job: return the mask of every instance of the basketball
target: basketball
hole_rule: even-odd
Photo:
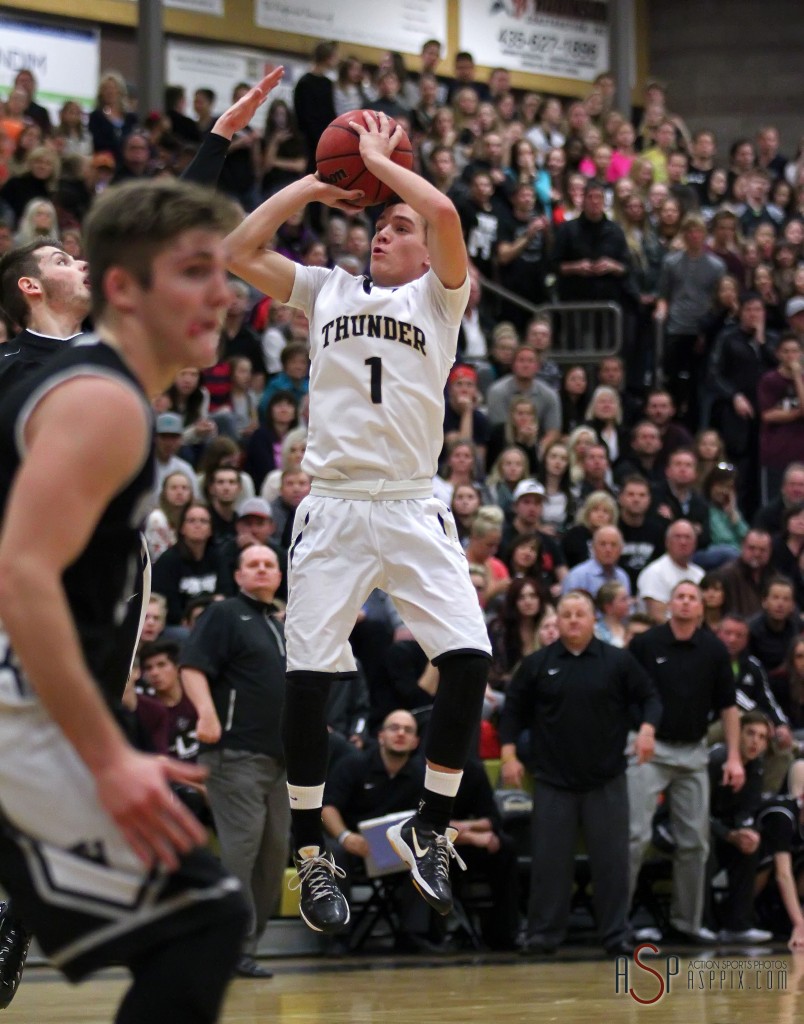
[[[364,198],[353,205],[366,207],[385,202],[392,194],[392,190],[366,169],[359,152],[360,134],[350,126],[349,121],[364,123],[364,110],[355,110],[341,115],[331,122],[320,137],[316,150],[316,163],[320,179],[345,190],[358,189],[364,191]],[[408,169],[413,168],[413,153],[410,141],[403,128],[402,138],[390,157],[394,162]],[[390,130],[392,135],[398,122],[389,117]]]

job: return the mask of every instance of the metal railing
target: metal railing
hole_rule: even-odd
[[[623,318],[621,306],[613,301],[599,302],[575,302],[571,303],[553,302],[537,305],[485,277],[480,277],[482,289],[526,311],[530,316],[549,315],[552,326],[552,339],[550,358],[560,363],[578,362],[595,362],[607,356],[619,354],[622,349],[623,337]]]

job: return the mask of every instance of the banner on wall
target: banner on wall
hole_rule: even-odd
[[[446,0],[396,0],[392,3],[381,3],[376,0],[306,0],[255,0],[255,24],[260,27],[305,35],[317,40],[329,39],[393,50],[410,54],[420,54],[423,43],[430,38],[439,39],[446,47],[447,27]]]
[[[163,0],[164,6],[218,17],[223,17],[224,13],[224,4],[223,0]]]
[[[86,110],[95,106],[98,83],[100,53],[99,34],[96,30],[68,29],[45,27],[0,16],[0,98],[5,98],[18,71],[24,68],[32,70],[37,82],[36,100],[48,109],[54,122],[58,124],[58,112],[67,99],[77,100]]]
[[[476,64],[590,82],[601,72],[608,70],[609,50],[608,0],[461,0],[459,7],[459,47],[472,53]]]
[[[275,52],[182,43],[168,39],[166,47],[166,67],[165,82],[171,85],[181,85],[186,89],[189,115],[193,92],[199,88],[209,88],[216,94],[215,113],[220,114],[230,105],[233,87],[242,82],[254,84],[279,63],[285,67],[285,74],[281,83],[271,93],[267,101],[258,111],[252,124],[255,129],[262,130],[268,108],[274,99],[282,98],[292,106],[293,87],[298,78],[308,70],[308,62],[294,60]]]

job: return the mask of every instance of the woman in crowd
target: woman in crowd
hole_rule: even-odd
[[[543,166],[548,152],[553,149],[559,149],[563,147],[566,140],[564,125],[564,114],[560,99],[553,97],[546,97],[542,102],[537,118],[537,124],[527,131],[527,136],[536,149],[538,164]]]
[[[631,608],[631,600],[624,585],[617,581],[607,581],[601,587],[595,597],[595,604],[599,614],[595,627],[595,636],[602,641],[618,648],[624,648],[627,644],[627,621]]]
[[[193,483],[182,470],[167,474],[159,491],[158,506],[148,516],[145,527],[145,539],[152,562],[156,561],[167,549],[176,543],[178,536],[178,527],[182,513],[193,497]]]
[[[558,204],[554,203],[552,209],[552,222],[557,225],[576,219],[583,211],[583,201],[586,184],[586,180],[583,175],[575,170],[566,176],[566,189]]]
[[[693,447],[697,458],[697,469],[696,486],[700,490],[708,474],[719,464],[726,464],[725,442],[717,430],[709,428],[699,431],[695,438]]]
[[[506,446],[495,461],[486,479],[486,484],[495,504],[499,506],[507,516],[511,515],[513,504],[513,493],[518,483],[530,476],[527,455],[517,444]]]
[[[621,400],[618,394],[613,388],[606,386],[598,386],[593,392],[585,413],[585,423],[594,429],[600,441],[606,446],[610,467],[614,465],[624,454],[628,447],[627,437],[622,428],[623,417]]]
[[[788,717],[792,728],[796,733],[800,740],[804,740],[804,633],[793,641],[786,660],[786,671],[787,685],[782,692],[774,686],[774,694]]]
[[[734,276],[726,274],[721,279],[717,286],[715,298],[712,307],[702,320],[700,326],[700,331],[704,338],[705,352],[704,359],[708,360],[708,356],[712,352],[716,338],[724,328],[736,325],[739,317],[739,304],[740,284]]]
[[[262,173],[261,188],[263,196],[267,198],[289,184],[301,178],[307,166],[307,156],[305,140],[296,123],[295,114],[283,99],[274,99],[270,105],[266,119],[263,139],[262,156]]]
[[[544,164],[537,176],[535,186],[537,198],[540,202],[547,216],[557,223],[556,214],[566,203],[567,185],[567,163],[565,151],[559,148],[551,148],[545,158]],[[571,219],[563,215],[563,220]]]
[[[239,441],[244,445],[259,426],[258,413],[258,398],[252,388],[253,370],[251,361],[247,356],[235,355],[229,359],[231,377],[230,382],[229,408],[232,414]]]
[[[627,121],[622,121],[616,131],[614,142],[614,148],[608,168],[607,179],[611,184],[630,174],[631,168],[637,156],[634,146],[636,135],[632,124]]]
[[[569,435],[578,427],[585,424],[585,415],[589,400],[588,379],[585,368],[578,365],[570,365],[564,371],[559,392],[562,416],[562,434]]]
[[[122,140],[133,130],[137,123],[137,118],[128,108],[128,93],[124,78],[118,71],[108,70],[101,75],[95,108],[89,114],[88,129],[92,139],[94,152],[111,152],[119,163],[121,155]]]
[[[528,475],[535,475],[539,467],[538,446],[538,418],[534,402],[529,397],[518,397],[511,401],[507,417],[504,423],[495,425],[490,433],[486,454],[487,469],[491,467],[505,448],[514,445],[520,447],[526,457],[528,465]]]
[[[275,392],[268,401],[264,423],[253,432],[246,448],[244,467],[253,480],[256,490],[260,491],[267,474],[281,466],[282,442],[290,430],[298,426],[298,407],[292,393],[284,390]]]
[[[777,332],[784,331],[787,323],[784,310],[784,303],[775,284],[772,266],[760,262],[754,273],[754,288],[761,297],[765,310],[765,323],[767,330]]]
[[[308,430],[306,426],[300,425],[289,430],[282,439],[280,455],[280,464],[266,475],[260,489],[260,496],[270,503],[278,497],[280,492],[282,474],[287,471],[299,470],[306,450]]]
[[[481,498],[479,489],[473,484],[461,484],[454,489],[450,506],[462,546],[466,548],[468,543],[472,524],[481,505]]]
[[[661,204],[658,213],[658,219],[656,231],[658,240],[666,252],[677,251],[684,247],[681,232],[682,211],[679,201],[672,196],[668,196]]]
[[[719,625],[725,610],[725,590],[722,580],[716,575],[712,573],[706,573],[702,578],[699,585],[701,590],[704,612],[704,624],[714,632]]]
[[[561,583],[567,572],[567,568],[561,561],[561,551],[545,542],[540,532],[535,531],[517,536],[511,544],[506,565],[512,578],[528,577],[538,586],[540,594],[557,597],[560,593]]]
[[[437,147],[446,147],[453,153],[455,168],[459,175],[468,162],[468,156],[463,147],[459,145],[458,133],[452,108],[444,106],[438,109],[434,116],[430,127],[420,145],[421,162],[423,167],[428,166],[433,150]]]
[[[546,449],[538,476],[545,489],[545,496],[540,527],[543,532],[554,536],[561,535],[574,515],[574,499],[572,495],[569,467],[569,452],[565,442],[560,440],[554,442]]]
[[[570,568],[591,557],[591,541],[595,531],[602,526],[617,525],[618,509],[615,499],[605,491],[595,491],[589,494],[577,512],[575,525],[565,532],[560,541],[568,567]]]
[[[579,484],[583,476],[583,464],[586,452],[591,444],[597,443],[597,437],[595,431],[587,425],[582,424],[570,432],[566,441],[569,457],[569,472],[571,489]]]
[[[700,212],[706,221],[710,222],[713,216],[725,205],[728,188],[728,172],[723,168],[714,168],[709,175],[700,204]]]
[[[471,440],[459,438],[450,443],[447,447],[446,461],[440,475],[434,477],[434,495],[448,505],[451,504],[452,494],[456,486],[463,484],[476,485],[477,448]],[[490,498],[487,492],[482,491],[485,502],[490,503]]]
[[[799,502],[787,507],[782,514],[781,531],[774,539],[773,543],[772,564],[782,574],[792,579],[797,575],[799,561],[804,551],[804,503]]]
[[[333,90],[333,95],[336,115],[341,115],[348,112],[365,108],[370,104],[364,88],[364,70],[362,62],[354,55],[349,55],[339,62],[336,81]]]
[[[164,596],[167,601],[167,621],[169,625],[181,625],[185,608],[190,599],[206,593],[212,594],[217,591],[219,556],[212,542],[211,514],[206,505],[191,502],[182,511],[178,520],[177,541],[162,554],[153,566],[152,590]]]
[[[67,100],[62,106],[59,116],[59,122],[54,131],[54,139],[57,148],[61,155],[75,155],[87,158],[93,154],[93,146],[92,137],[84,123],[84,116],[80,106],[75,100]]]
[[[510,162],[505,170],[506,186],[511,190],[515,185],[524,184],[531,186],[535,195],[539,171],[536,161],[536,152],[534,146],[527,138],[522,138],[511,147]]]
[[[183,444],[199,449],[218,435],[218,427],[209,414],[210,400],[209,390],[201,384],[201,370],[189,367],[180,371],[173,384],[166,393],[167,405],[166,411],[176,412],[183,418]],[[196,461],[201,452],[196,451]]]
[[[629,173],[629,177],[634,183],[636,192],[646,200],[654,179],[654,170],[652,162],[645,157],[637,156],[632,163]]]
[[[493,688],[504,691],[521,659],[539,649],[538,630],[544,609],[542,598],[535,582],[526,576],[511,581],[499,612],[489,624],[488,631],[492,646],[492,663],[489,676],[489,683]]]
[[[51,200],[58,180],[60,169],[60,161],[56,152],[52,147],[40,145],[29,152],[26,159],[25,169],[22,173],[12,175],[0,189],[0,202],[4,203],[10,208],[16,222],[19,222],[28,203],[35,199]]]
[[[486,591],[481,600],[481,606],[485,609],[501,594],[506,591],[510,583],[510,575],[504,563],[496,557],[502,537],[502,529],[504,517],[501,509],[493,505],[481,505],[471,525],[469,539],[466,549],[466,556],[469,563],[484,566],[488,573],[488,583]]]
[[[33,199],[26,206],[20,219],[17,232],[15,236],[15,245],[20,246],[40,240],[49,239],[55,239],[59,237],[59,229],[56,209],[52,202],[46,199]]]
[[[720,563],[738,557],[742,542],[749,529],[737,505],[736,482],[736,472],[734,467],[720,462],[709,472],[704,480],[702,491],[703,496],[709,505],[709,522],[711,541],[706,553],[706,567],[711,568],[717,567],[712,560],[715,549],[721,551]]]
[[[28,169],[28,161],[31,154],[34,150],[44,145],[44,139],[41,127],[37,124],[27,124],[24,128],[14,144],[9,159],[8,170],[9,176],[16,176],[25,173]]]

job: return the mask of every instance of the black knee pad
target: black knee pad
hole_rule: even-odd
[[[432,663],[439,669],[440,681],[428,727],[425,754],[429,761],[449,768],[462,769],[477,741],[477,737],[490,664],[489,656],[482,652],[471,650],[446,653]]]

